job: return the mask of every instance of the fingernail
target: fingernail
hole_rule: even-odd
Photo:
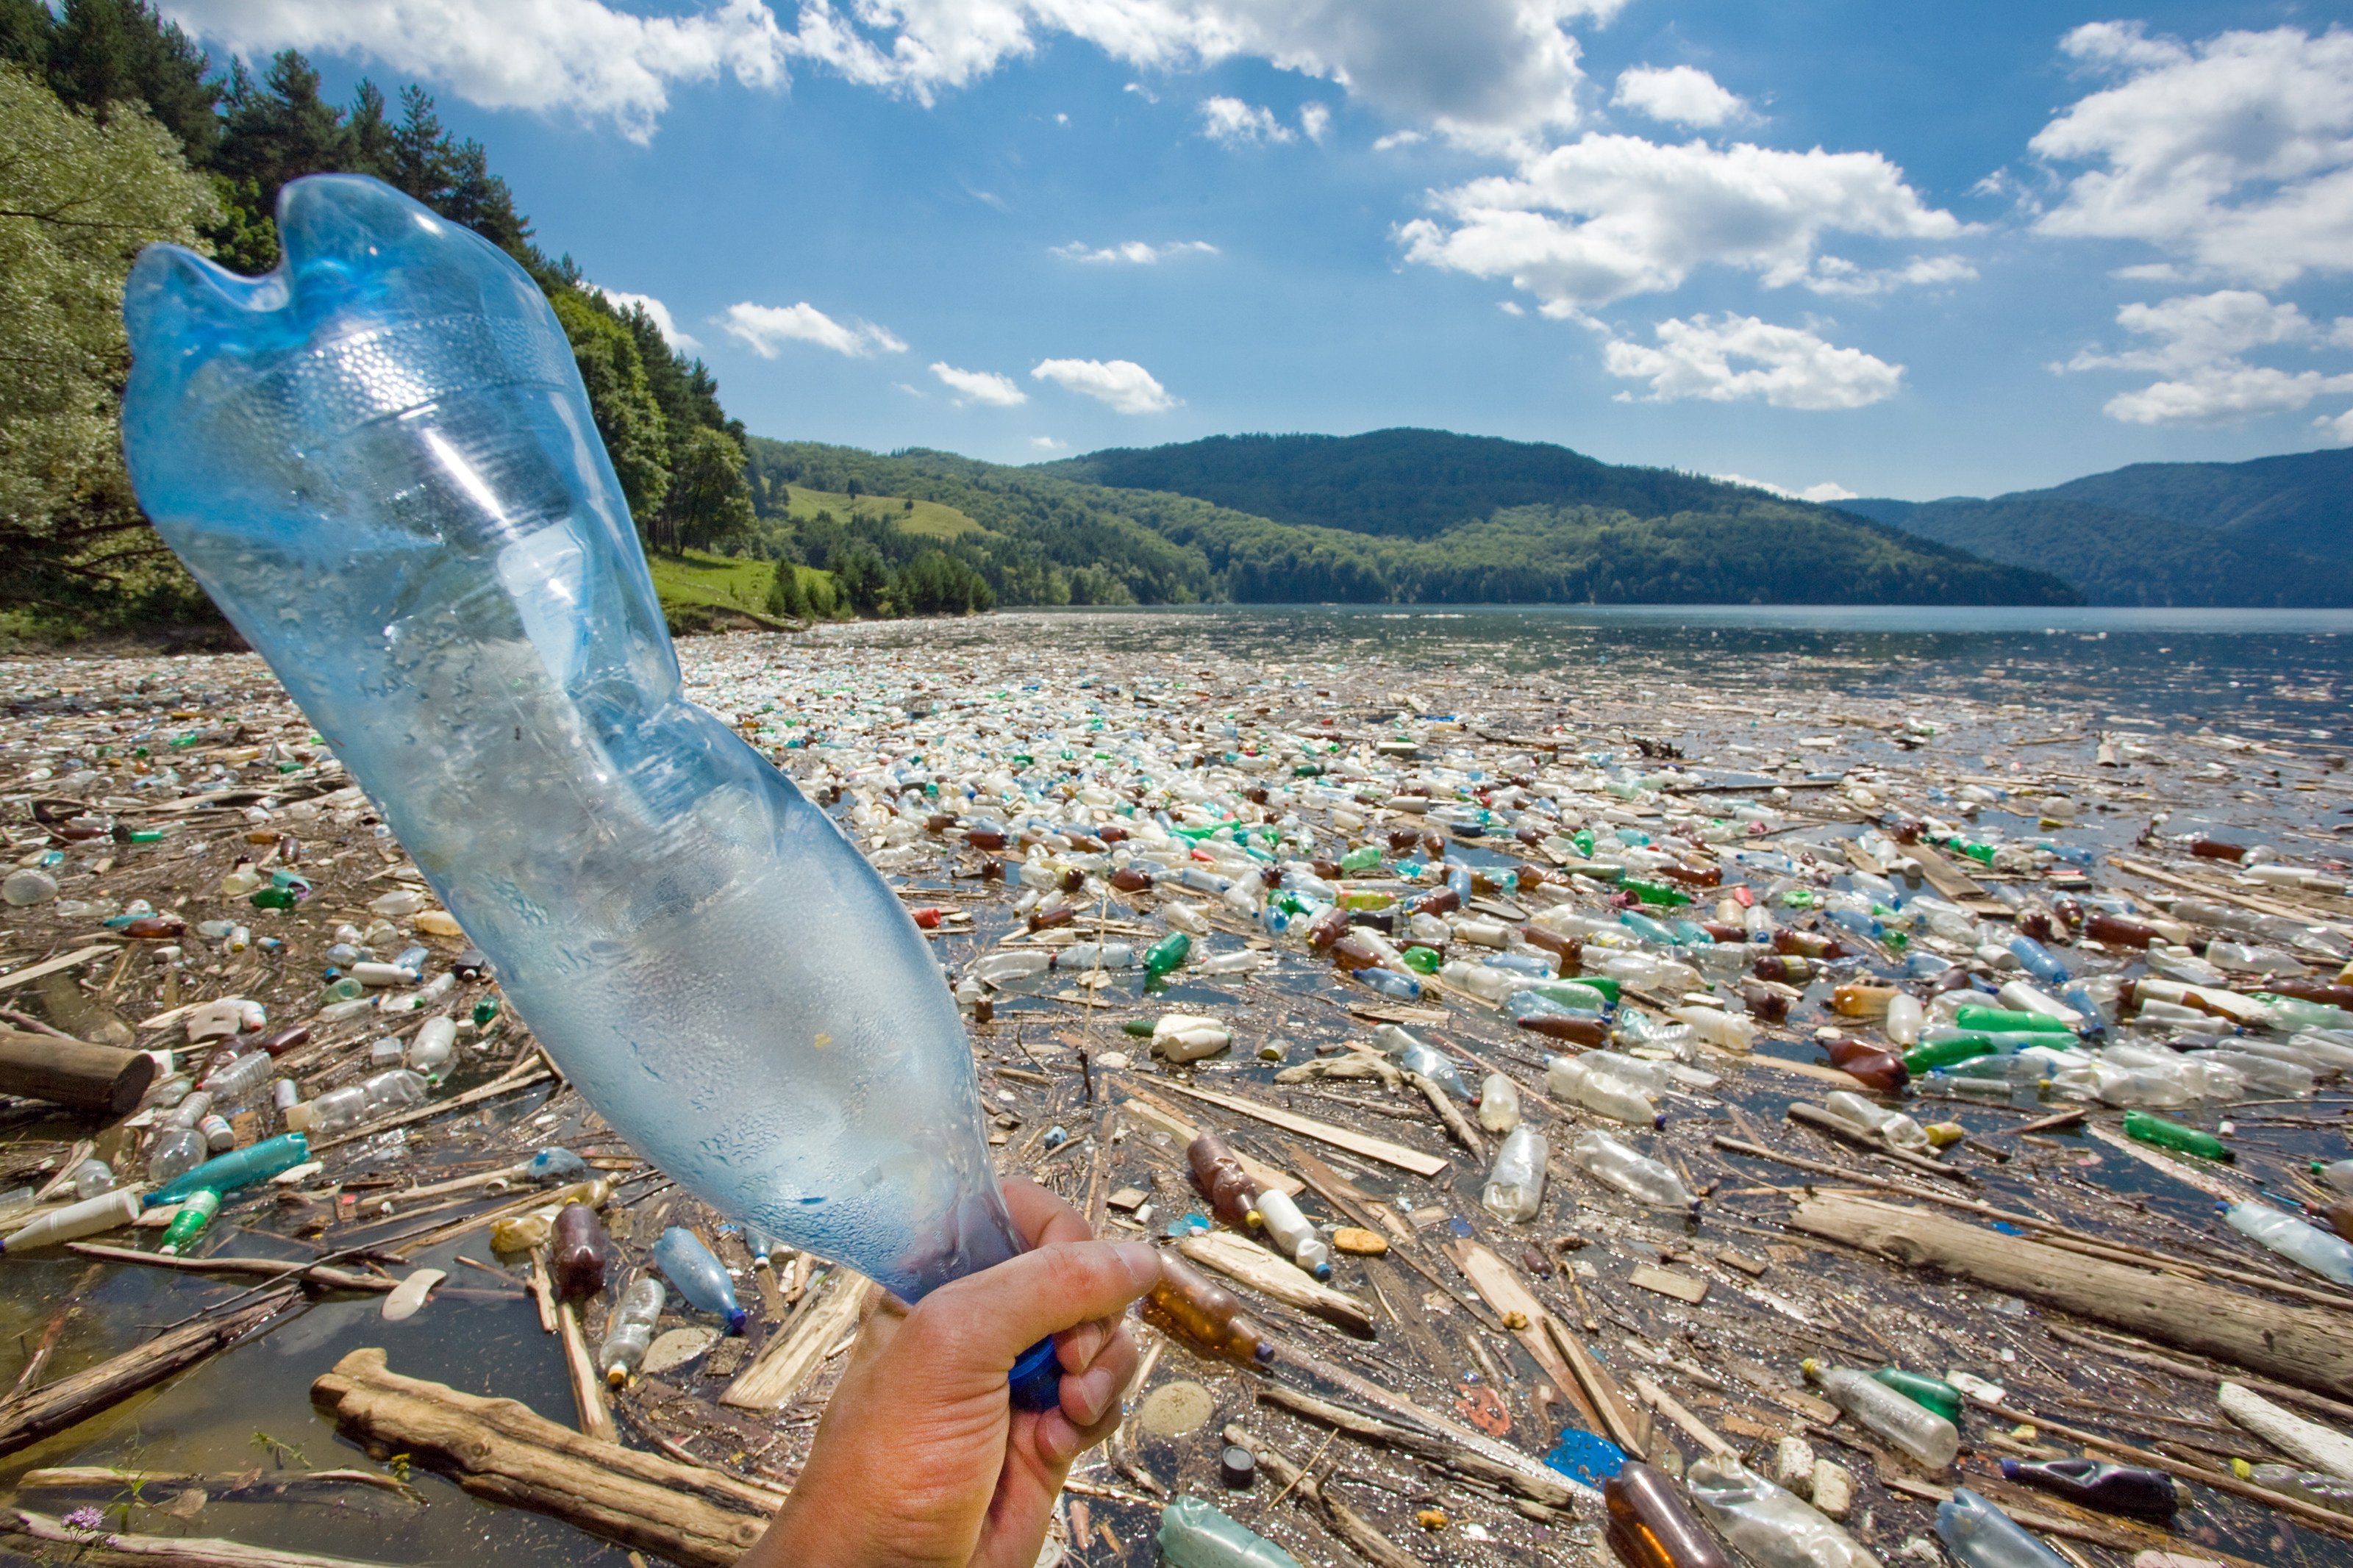
[[[1096,1322],[1089,1321],[1067,1331],[1060,1340],[1060,1360],[1067,1370],[1075,1372],[1085,1368],[1093,1361],[1103,1347],[1104,1337],[1103,1329]]]
[[[1132,1280],[1141,1288],[1147,1288],[1159,1278],[1160,1263],[1158,1250],[1147,1243],[1130,1241],[1115,1244],[1115,1249],[1131,1276]]]
[[[1111,1372],[1105,1368],[1095,1368],[1075,1379],[1076,1391],[1083,1414],[1081,1426],[1090,1426],[1102,1419],[1116,1390]]]

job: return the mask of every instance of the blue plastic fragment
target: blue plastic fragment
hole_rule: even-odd
[[[1617,1475],[1630,1457],[1615,1444],[1603,1437],[1575,1427],[1564,1427],[1554,1448],[1546,1457],[1546,1464],[1560,1473],[1597,1489]]]

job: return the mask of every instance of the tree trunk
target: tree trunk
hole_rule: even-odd
[[[312,1400],[373,1457],[406,1451],[417,1462],[448,1474],[474,1496],[558,1517],[590,1534],[693,1568],[727,1568],[765,1532],[774,1496],[723,1471],[678,1462],[584,1436],[541,1416],[516,1401],[471,1395],[444,1385],[390,1373],[383,1348],[353,1351],[312,1384]]]
[[[1797,1230],[1852,1246],[1912,1267],[1934,1268],[2151,1339],[2231,1363],[2306,1389],[2339,1397],[2353,1395],[2353,1340],[2339,1311],[2284,1305],[2197,1281],[2067,1251],[1914,1209],[1853,1197],[1821,1194],[1797,1206],[1788,1223]]]
[[[82,1110],[121,1116],[135,1108],[154,1077],[154,1060],[145,1053],[54,1037],[10,1028],[0,1028],[0,1092],[36,1099]]]

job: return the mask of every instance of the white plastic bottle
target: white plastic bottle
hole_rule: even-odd
[[[1641,1203],[1655,1208],[1688,1211],[1696,1207],[1696,1201],[1673,1170],[1598,1131],[1588,1131],[1578,1135],[1569,1152],[1568,1159],[1594,1178]]]
[[[418,1028],[406,1052],[406,1066],[430,1082],[438,1082],[446,1074],[454,1052],[456,1027],[455,1020],[445,1014],[427,1019]]]
[[[1662,1119],[1655,1105],[1641,1089],[1612,1074],[1591,1068],[1582,1057],[1554,1057],[1547,1065],[1546,1080],[1551,1091],[1600,1115],[1636,1126],[1655,1127]]]
[[[2232,1205],[2225,1215],[2226,1224],[2270,1249],[2340,1285],[2353,1286],[2353,1245],[2277,1209],[2251,1200]]]
[[[1478,1106],[1478,1121],[1486,1131],[1506,1135],[1521,1123],[1522,1108],[1518,1089],[1514,1080],[1500,1073],[1490,1073],[1482,1081]]]
[[[1266,1232],[1294,1262],[1319,1279],[1328,1279],[1332,1273],[1329,1247],[1286,1193],[1273,1187],[1259,1193],[1251,1205],[1263,1221]]]

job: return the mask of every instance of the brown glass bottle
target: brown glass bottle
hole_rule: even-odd
[[[1776,953],[1758,958],[1752,966],[1752,972],[1757,978],[1801,986],[1807,984],[1818,974],[1819,967],[1813,961],[1802,956]]]
[[[1246,1365],[1266,1365],[1274,1359],[1274,1347],[1232,1294],[1213,1284],[1171,1252],[1160,1253],[1161,1277],[1138,1306],[1142,1318],[1198,1354]]]
[[[1669,1478],[1648,1463],[1631,1459],[1603,1487],[1609,1521],[1607,1538],[1613,1552],[1627,1568],[1735,1568],[1733,1557],[1684,1503]]]
[[[1384,956],[1369,941],[1353,934],[1345,934],[1330,944],[1330,956],[1336,966],[1347,972],[1383,966]]]
[[[1540,1014],[1516,1019],[1517,1026],[1548,1038],[1590,1047],[1599,1047],[1607,1043],[1608,1029],[1601,1020]]]
[[[2274,978],[2266,980],[2259,986],[2250,988],[2263,990],[2280,995],[2353,1011],[2353,984],[2328,983],[2304,979]]]
[[[1791,1000],[1780,992],[1765,985],[1746,984],[1741,987],[1742,997],[1749,1012],[1765,1023],[1778,1023],[1787,1019]]]
[[[1461,900],[1458,892],[1451,888],[1442,887],[1416,898],[1409,906],[1409,912],[1439,916],[1451,912],[1461,907]]]
[[[1901,1058],[1862,1040],[1843,1038],[1825,1044],[1831,1065],[1862,1081],[1879,1093],[1897,1094],[1908,1084],[1910,1074]]]
[[[2104,910],[2092,910],[2083,922],[2083,937],[2109,946],[2144,950],[2161,935],[2154,928],[2111,914]]]
[[[1255,1186],[1226,1142],[1216,1132],[1203,1132],[1187,1146],[1187,1158],[1195,1183],[1220,1219],[1239,1229],[1247,1229],[1260,1221],[1254,1206]]]
[[[1132,865],[1115,869],[1110,877],[1111,885],[1121,892],[1138,892],[1149,889],[1154,886],[1154,879],[1146,872]]]
[[[610,1254],[610,1244],[597,1214],[586,1204],[573,1203],[561,1209],[552,1227],[550,1269],[559,1298],[569,1300],[593,1296],[604,1288]]]

